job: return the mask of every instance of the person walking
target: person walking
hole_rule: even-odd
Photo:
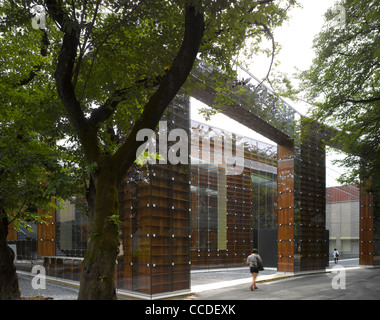
[[[259,272],[258,262],[259,260],[262,264],[262,260],[259,254],[257,249],[253,249],[251,255],[249,255],[245,263],[250,265],[250,271],[252,275],[252,283],[250,287],[251,291],[252,291],[259,288],[256,285],[256,279]]]
[[[334,262],[336,265],[339,259],[339,253],[337,249],[335,248],[334,247],[333,256],[334,258]]]

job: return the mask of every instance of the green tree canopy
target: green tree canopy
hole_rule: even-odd
[[[0,48],[0,204],[0,299],[18,299],[19,295],[17,276],[13,265],[12,252],[6,244],[6,240],[10,224],[19,231],[21,227],[29,228],[31,222],[45,222],[45,218],[53,213],[57,206],[54,200],[65,199],[79,193],[84,194],[78,173],[80,166],[73,166],[77,161],[74,156],[56,142],[65,136],[65,131],[69,128],[62,117],[63,108],[57,96],[54,82],[50,80],[48,73],[42,71],[49,61],[47,54],[48,43],[46,31],[33,29],[30,22],[31,16],[24,11],[2,3],[0,14],[0,37],[2,44]]]
[[[303,82],[302,90],[306,93],[305,97],[312,105],[317,106],[313,110],[313,117],[319,121],[333,126],[341,132],[335,139],[342,144],[348,155],[343,161],[344,165],[350,168],[349,172],[341,179],[346,182],[372,181],[372,188],[380,189],[379,181],[380,167],[380,69],[380,7],[377,0],[348,0],[340,1],[326,13],[326,24],[314,41],[314,45],[316,56],[310,69],[302,73],[301,78]]]
[[[0,48],[0,164],[0,206],[8,215],[17,212],[27,212],[19,208],[32,207],[46,208],[51,206],[52,197],[59,197],[59,191],[66,198],[71,191],[63,187],[69,182],[73,187],[74,177],[69,171],[75,161],[73,156],[68,154],[66,149],[56,142],[65,138],[69,127],[63,116],[63,108],[56,92],[55,84],[48,73],[51,57],[47,54],[49,45],[46,30],[33,29],[31,22],[31,15],[26,11],[12,3],[2,3],[0,14],[0,36],[2,44]]]
[[[228,90],[233,72],[233,60],[251,39],[252,50],[261,50],[261,38],[266,37],[272,39],[271,30],[280,25],[287,18],[287,11],[295,1],[291,0],[238,0],[234,1],[220,0],[153,0],[95,1],[79,0],[73,1],[51,0],[40,1],[20,0],[3,1],[5,13],[3,19],[9,43],[6,47],[13,51],[20,43],[12,40],[12,35],[20,30],[26,37],[25,44],[35,41],[35,55],[40,56],[37,44],[44,42],[45,34],[49,43],[46,59],[41,63],[9,64],[9,71],[16,76],[27,69],[33,69],[36,75],[30,83],[49,87],[54,82],[63,111],[61,122],[67,121],[71,139],[78,142],[78,150],[82,153],[86,166],[91,168],[88,188],[89,222],[90,234],[86,256],[84,260],[79,299],[115,299],[114,280],[114,267],[119,243],[117,226],[110,217],[118,216],[118,186],[136,159],[136,151],[143,141],[136,141],[136,134],[141,129],[155,129],[166,108],[182,88],[188,93],[194,84],[187,80],[192,70],[201,60],[214,68],[208,80],[212,82],[217,92],[224,93]],[[41,5],[42,16],[40,22],[43,31],[38,34],[27,26],[27,21],[36,5]]]

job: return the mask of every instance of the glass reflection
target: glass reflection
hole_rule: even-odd
[[[87,216],[83,214],[83,209],[80,207],[75,207],[73,203],[69,201],[65,201],[64,206],[61,210],[57,210],[56,215],[56,255],[60,256],[83,257],[87,247],[88,225],[88,221]]]
[[[192,138],[191,162],[192,230],[191,260],[193,268],[208,268],[226,266],[241,266],[243,261],[257,241],[254,244],[254,230],[265,229],[275,229],[277,222],[277,147],[246,137],[239,137],[227,131],[197,122],[191,121],[191,131],[196,133]],[[219,150],[226,151],[225,146],[216,143],[222,143],[224,136],[229,136],[238,141],[243,145],[244,168],[239,175],[229,175],[223,162],[218,164],[212,161]],[[207,142],[199,147],[198,141],[194,142],[200,132],[204,133],[203,138]],[[206,146],[210,152],[202,152],[202,146]],[[233,153],[237,150],[227,150]]]

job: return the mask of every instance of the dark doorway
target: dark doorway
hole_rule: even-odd
[[[264,267],[273,267],[277,268],[277,249],[278,251],[277,242],[277,229],[262,229],[258,230],[254,230],[254,244],[255,242],[260,255],[263,260]]]

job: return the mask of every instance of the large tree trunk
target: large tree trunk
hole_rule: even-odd
[[[105,167],[99,171],[95,186],[96,188],[95,203],[89,205],[89,237],[87,251],[83,262],[78,299],[83,300],[112,300],[116,299],[116,293],[114,281],[115,265],[119,247],[118,222],[119,213],[118,196],[118,187],[117,182],[111,168]],[[92,205],[96,206],[91,209]]]
[[[107,156],[102,150],[98,132],[101,123],[113,116],[120,102],[125,101],[130,89],[126,88],[115,91],[104,104],[92,111],[91,116],[86,118],[80,102],[76,97],[75,85],[72,81],[78,51],[80,47],[81,26],[68,15],[60,1],[45,0],[49,14],[60,27],[64,34],[61,48],[58,58],[55,76],[57,91],[81,144],[87,164],[97,164],[99,169],[94,177],[95,188],[94,192],[95,198],[94,204],[89,204],[89,222],[90,234],[85,258],[83,262],[79,299],[115,299],[114,272],[119,245],[117,221],[119,216],[118,203],[118,186],[122,178],[136,159],[136,151],[143,142],[136,140],[136,135],[140,129],[155,129],[166,108],[181,88],[190,73],[199,50],[205,27],[200,1],[189,1],[185,7],[185,31],[181,46],[169,69],[165,73],[156,90],[149,98],[140,117],[135,123],[133,128],[124,142],[112,156]]]
[[[20,299],[20,294],[16,269],[13,262],[14,260],[14,253],[12,249],[8,246],[6,239],[8,232],[8,220],[4,213],[0,212],[0,218],[1,216],[0,225],[0,300],[16,300]]]

